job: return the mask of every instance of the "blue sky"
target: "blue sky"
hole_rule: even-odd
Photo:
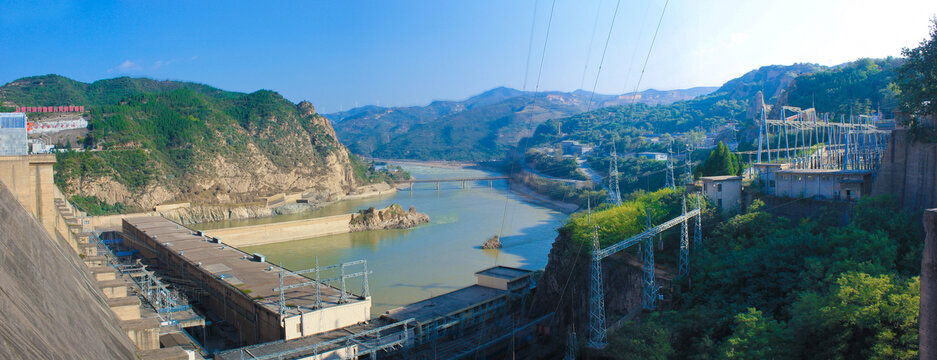
[[[497,86],[521,88],[528,68],[528,90],[534,90],[552,0],[384,1],[211,1],[40,1],[16,2],[1,0],[0,5],[0,84],[26,76],[55,73],[86,82],[125,75],[198,82],[233,91],[276,90],[294,102],[309,100],[325,113],[360,105],[418,105],[437,99],[461,99]],[[640,88],[669,89],[717,85],[762,65],[807,62],[833,65],[863,57],[898,56],[902,47],[915,46],[927,35],[930,18],[937,14],[937,1],[798,0],[780,1],[720,1],[673,0],[669,3]],[[616,0],[556,0],[539,89],[569,91],[579,88],[591,89],[616,4]],[[634,88],[665,0],[622,1],[596,88],[601,93],[623,93]],[[532,20],[534,24],[531,64],[526,67]]]

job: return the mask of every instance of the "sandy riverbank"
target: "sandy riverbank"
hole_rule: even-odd
[[[557,201],[537,192],[530,188],[520,183],[513,181],[509,182],[509,189],[516,194],[526,200],[567,214],[571,214],[575,212],[580,208],[578,205]]]

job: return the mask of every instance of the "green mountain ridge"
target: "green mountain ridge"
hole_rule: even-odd
[[[97,197],[111,203],[121,203],[137,208],[148,208],[167,201],[194,201],[212,203],[255,201],[261,197],[285,191],[311,191],[321,193],[323,197],[342,195],[357,184],[347,149],[338,141],[329,121],[318,114],[310,102],[292,103],[274,91],[262,90],[251,93],[229,92],[201,84],[125,77],[85,83],[54,75],[21,78],[0,87],[0,102],[19,106],[72,104],[85,106],[90,129],[80,151],[57,154],[56,183],[68,194]]]

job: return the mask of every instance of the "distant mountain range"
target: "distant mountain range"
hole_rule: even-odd
[[[613,95],[595,94],[582,90],[571,92],[527,92],[504,87],[499,87],[461,101],[436,101],[426,106],[394,107],[365,106],[342,112],[323,115],[332,121],[340,139],[355,153],[382,158],[469,160],[483,160],[502,157],[507,149],[515,145],[520,138],[530,135],[535,128],[546,120],[569,116],[592,109],[629,104],[633,102],[651,105],[669,104],[711,93],[716,87],[699,87],[687,89],[662,91],[650,89],[635,94]]]

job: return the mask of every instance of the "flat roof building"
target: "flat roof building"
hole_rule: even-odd
[[[240,344],[253,344],[278,340],[288,340],[321,333],[370,320],[371,300],[369,296],[353,294],[346,289],[341,289],[300,276],[280,276],[286,270],[264,261],[257,256],[240,251],[159,216],[144,216],[123,219],[123,235],[126,242],[139,251],[140,256],[157,268],[157,272],[190,284],[198,288],[197,303],[217,321],[226,322],[236,327]],[[280,303],[281,293],[275,288],[297,285],[282,292],[284,303]]]
[[[392,321],[415,320],[415,338],[417,343],[425,342],[437,337],[457,334],[460,329],[486,321],[496,315],[504,312],[514,296],[526,293],[533,284],[532,279],[533,271],[501,266],[496,266],[476,273],[477,284],[387,311],[382,317]]]
[[[871,194],[871,172],[859,170],[809,169],[789,169],[777,171],[776,176],[777,184],[776,195],[795,198],[805,198],[854,201]]]

